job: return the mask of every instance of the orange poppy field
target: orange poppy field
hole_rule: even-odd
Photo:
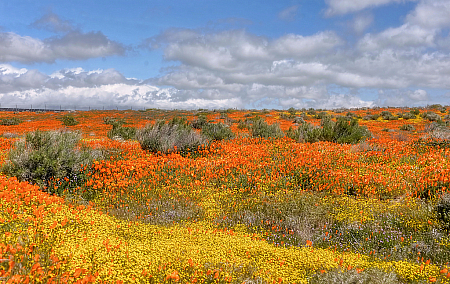
[[[0,112],[0,163],[4,166],[12,161],[11,153],[28,133],[49,131],[76,132],[81,134],[80,145],[103,153],[101,158],[79,167],[86,180],[75,186],[73,177],[56,177],[45,185],[29,182],[22,176],[13,176],[3,171],[0,175],[0,283],[333,283],[450,283],[450,178],[449,107],[435,106],[420,108],[374,108],[343,110],[199,110],[193,111],[149,109],[144,111]],[[138,140],[108,137],[112,127],[108,120],[123,121],[123,127],[140,129],[161,120],[184,118],[189,124],[201,116],[210,122],[226,124],[234,134],[233,138],[214,141],[194,154],[183,154],[174,149],[166,153],[144,150]],[[351,118],[370,131],[372,136],[352,144],[321,141],[313,143],[297,141],[286,136],[273,138],[253,137],[250,125],[257,117],[270,125],[277,124],[284,133],[299,126],[301,120],[319,127],[323,116]],[[64,125],[67,116],[78,123],[72,126]]]

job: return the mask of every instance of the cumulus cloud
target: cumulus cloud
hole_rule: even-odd
[[[394,90],[391,89],[387,90],[379,90],[378,94],[378,98],[375,103],[380,106],[391,106],[395,107],[404,106],[414,106],[422,104],[430,99],[429,95],[426,91],[421,89],[411,90]]]
[[[389,28],[384,31],[374,35],[370,34],[366,34],[358,43],[357,47],[361,50],[368,51],[375,51],[393,47],[400,48],[407,47],[405,48],[414,47],[431,47],[435,45],[436,34],[437,30],[429,30],[417,25],[412,25],[407,23],[399,27],[393,28]]]
[[[173,67],[165,74],[150,81],[154,84],[161,86],[171,86],[179,90],[190,90],[186,94],[212,100],[222,98],[243,98],[251,105],[269,103],[284,107],[290,105],[309,105],[337,107],[344,101],[351,101],[353,106],[368,106],[374,103],[358,99],[358,95],[335,94],[323,97],[328,92],[322,87],[332,85],[355,89],[364,88],[385,90],[410,88],[414,86],[443,89],[450,88],[450,83],[447,79],[450,74],[450,57],[448,53],[429,49],[438,47],[438,30],[426,28],[406,21],[402,26],[389,28],[377,34],[366,34],[353,46],[347,46],[344,40],[331,31],[324,31],[308,36],[289,34],[273,39],[254,35],[243,30],[231,30],[212,33],[186,29],[172,29],[152,38],[154,44],[162,48],[166,60],[181,63]],[[426,96],[420,91],[411,93],[401,92],[395,96],[412,102],[423,101]],[[361,29],[370,24],[372,19],[360,24]],[[377,102],[384,103],[390,97]]]
[[[283,10],[278,13],[278,18],[284,21],[292,21],[296,18],[299,7],[299,5],[293,5]]]
[[[418,25],[422,27],[431,29],[449,27],[450,25],[450,2],[447,0],[422,0],[416,7],[413,12],[406,17],[406,21],[409,23]]]
[[[52,12],[49,12],[31,24],[31,26],[32,26],[36,28],[58,33],[62,32],[63,33],[69,32],[74,30],[74,26],[70,22],[66,20],[62,20],[58,15]]]
[[[27,36],[23,36],[10,32],[0,32],[0,62],[18,62],[27,64],[31,64],[40,62],[51,63],[58,59],[83,60],[90,58],[101,57],[116,55],[123,55],[126,49],[123,45],[117,42],[109,40],[102,32],[96,32],[82,33],[78,31],[72,31],[61,37],[54,37],[43,40]]]
[[[416,0],[357,0],[359,1],[351,0],[325,0],[329,8],[324,12],[328,16],[339,15],[356,12],[369,8],[385,5],[392,3],[401,3],[407,1],[418,1]]]
[[[356,16],[354,18],[351,25],[354,32],[359,35],[361,34],[373,23],[374,19],[373,15],[368,13],[364,13]]]

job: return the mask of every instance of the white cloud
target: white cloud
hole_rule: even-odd
[[[419,26],[407,23],[399,27],[393,28],[389,28],[380,33],[373,35],[369,33],[364,36],[357,44],[358,49],[364,51],[377,51],[389,48],[429,47],[435,46],[436,30],[431,30],[423,28]]]
[[[326,0],[327,5],[328,3],[328,8],[325,13],[328,16],[339,15],[356,12],[369,8],[385,5],[392,3],[400,3],[408,1],[418,1],[416,0]]]
[[[320,32],[311,36],[305,36],[290,34],[281,37],[270,43],[270,50],[271,54],[276,54],[278,58],[302,58],[319,55],[320,54],[329,53],[334,48],[344,43],[334,32],[328,31]]]
[[[293,5],[283,10],[278,13],[278,18],[284,21],[292,21],[296,18],[299,7],[299,5]]]
[[[52,12],[49,12],[42,17],[31,24],[34,27],[40,29],[48,30],[52,32],[69,32],[74,30],[74,28],[72,24],[68,21],[67,20],[63,20],[57,15]]]
[[[375,103],[380,106],[390,106],[394,107],[405,106],[416,106],[428,101],[430,98],[427,92],[421,89],[413,90],[379,90],[378,94],[378,98]]]
[[[52,63],[59,59],[82,60],[90,58],[101,57],[116,55],[123,55],[125,51],[125,47],[119,43],[110,40],[100,32],[81,33],[77,31],[73,31],[61,37],[54,37],[43,40],[27,36],[23,36],[10,32],[0,32],[0,62],[17,62],[29,64],[40,62]]]
[[[450,25],[450,2],[447,0],[423,0],[416,6],[415,10],[406,17],[406,21],[409,23],[418,25],[422,27],[431,29],[449,27]]]
[[[372,25],[374,18],[372,14],[365,13],[363,14],[356,15],[352,22],[352,28],[355,33],[359,35],[363,33],[370,25]]]

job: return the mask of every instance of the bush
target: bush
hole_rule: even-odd
[[[305,142],[312,143],[320,141],[321,137],[322,130],[320,128],[308,123],[303,123],[296,129],[292,129],[292,127],[286,132],[286,136],[298,142]]]
[[[60,118],[64,126],[74,126],[80,123],[72,116],[73,115],[67,114]]]
[[[430,121],[441,121],[441,117],[437,114],[434,112],[429,111],[427,112],[426,112],[421,115],[422,117],[422,118],[426,119]]]
[[[132,127],[122,127],[125,122],[125,121],[107,117],[104,120],[105,124],[112,125],[112,129],[107,132],[107,137],[111,139],[121,139],[128,140],[135,139],[136,135],[136,128]]]
[[[416,117],[416,115],[411,112],[406,113],[402,114],[402,116],[401,117],[406,120],[411,119],[415,119]]]
[[[141,149],[156,153],[164,153],[164,154],[176,151],[182,155],[186,155],[196,153],[201,150],[206,148],[209,144],[208,138],[207,139],[190,127],[182,124],[172,123],[166,123],[163,121],[159,121],[152,125],[148,125],[144,128],[137,131],[136,137],[141,146]]]
[[[347,269],[338,269],[340,268],[327,271],[322,274],[316,274],[311,277],[309,283],[318,284],[351,284],[355,283],[380,284],[387,284],[402,283],[394,272],[386,272],[378,268],[369,268],[357,273],[356,269],[349,270]]]
[[[419,109],[413,109],[409,111],[411,112],[410,113],[416,116],[420,114],[420,113]]]
[[[207,117],[204,115],[199,115],[197,119],[191,122],[191,126],[195,129],[201,129],[206,125],[208,124]]]
[[[450,231],[450,193],[444,193],[440,198],[438,202],[435,207],[436,216],[446,231]]]
[[[380,115],[381,115],[381,117],[385,120],[396,120],[399,118],[395,116],[390,112],[388,111],[382,111]]]
[[[288,112],[291,116],[295,116],[297,111],[295,108],[291,107],[287,110]]]
[[[415,127],[413,125],[409,124],[405,124],[401,126],[400,125],[399,129],[405,131],[414,131],[415,129]]]
[[[5,118],[1,120],[0,124],[4,126],[18,125],[18,124],[22,123],[22,120],[18,119],[20,118]]]
[[[287,136],[299,142],[307,142],[312,143],[320,141],[326,141],[338,143],[358,143],[365,138],[371,137],[371,134],[366,127],[359,126],[357,120],[353,119],[350,121],[343,117],[338,117],[335,123],[330,117],[326,117],[321,120],[321,128],[307,123],[304,123],[294,130],[291,127],[287,133]]]
[[[328,116],[330,116],[325,112],[321,112],[317,114],[316,117],[318,119],[322,119]]]
[[[363,117],[363,120],[376,120],[381,116],[378,114],[374,114],[372,115],[367,115]]]
[[[278,124],[275,124],[269,125],[262,119],[256,119],[250,127],[250,131],[252,136],[254,137],[265,138],[279,138],[284,136],[283,132],[280,128]]]
[[[16,144],[14,149],[9,152],[8,157],[8,161],[3,165],[2,170],[5,174],[16,177],[20,180],[39,185],[43,189],[51,193],[55,193],[61,195],[63,189],[73,189],[83,185],[86,179],[83,167],[91,165],[94,160],[103,158],[101,152],[93,150],[83,146],[79,147],[79,142],[81,139],[81,134],[76,132],[65,132],[59,131],[45,132],[37,131],[26,134],[25,141],[21,141]],[[60,186],[55,189],[55,185],[60,184],[65,182],[64,186]]]
[[[234,134],[228,126],[222,123],[217,123],[215,124],[211,123],[207,123],[207,124],[203,126],[201,130],[201,134],[205,136],[211,140],[216,140],[216,141],[228,139],[232,139],[234,136]]]

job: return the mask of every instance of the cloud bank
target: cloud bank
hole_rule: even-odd
[[[288,34],[271,38],[254,34],[244,29],[225,30],[169,28],[154,36],[144,39],[138,47],[150,51],[161,50],[165,61],[173,64],[156,77],[140,80],[127,78],[116,69],[99,70],[65,69],[49,75],[30,68],[16,68],[9,64],[0,64],[0,98],[2,102],[39,105],[52,103],[73,105],[88,104],[92,107],[179,108],[273,108],[309,108],[368,107],[378,105],[403,106],[425,105],[432,101],[430,90],[450,90],[450,37],[447,32],[450,25],[450,3],[443,0],[421,0],[404,19],[403,24],[373,33],[364,33],[374,21],[372,14],[360,11],[373,7],[401,1],[391,0],[364,0],[353,6],[349,5],[354,2],[329,0],[327,13],[331,15],[357,12],[354,16],[350,27],[357,36],[351,41],[335,31],[325,30],[310,35]],[[32,24],[62,34],[43,40],[5,32],[0,33],[0,61],[25,63],[50,62],[57,60],[80,60],[95,57],[125,54],[125,46],[110,40],[100,32],[83,33],[73,27],[70,22],[62,20],[50,13]],[[278,13],[280,19],[288,20],[297,12],[298,6],[292,6]],[[368,90],[375,95],[370,99],[363,99],[363,92]]]

